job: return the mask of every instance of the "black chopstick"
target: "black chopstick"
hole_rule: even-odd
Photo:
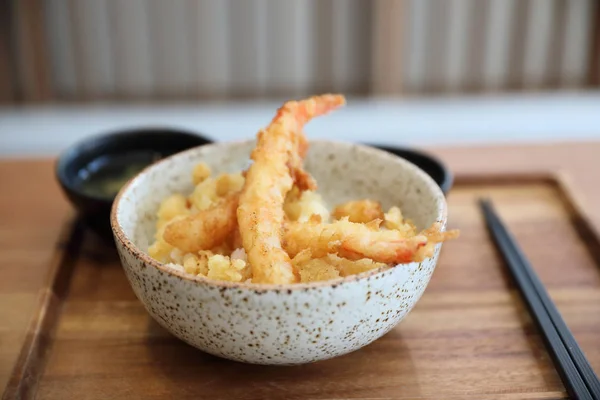
[[[480,206],[483,212],[487,226],[502,254],[533,319],[541,332],[549,352],[570,396],[577,399],[589,399],[600,400],[600,382],[548,294],[532,267],[512,236],[495,212],[490,200],[480,200]]]

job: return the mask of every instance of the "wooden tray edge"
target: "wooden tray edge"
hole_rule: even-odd
[[[84,225],[77,219],[71,217],[69,222],[63,226],[53,255],[50,262],[50,268],[46,277],[44,286],[40,291],[35,312],[29,325],[26,336],[2,397],[3,400],[34,398],[40,375],[42,373],[47,351],[52,341],[51,336],[57,323],[63,301],[67,293],[77,257],[83,242]]]
[[[44,287],[40,292],[36,310],[28,329],[26,337],[2,397],[5,400],[34,398],[39,380],[43,371],[48,351],[52,342],[52,335],[58,321],[63,301],[67,295],[75,264],[82,247],[85,229],[81,221],[72,217],[70,222],[63,227],[51,263]],[[460,174],[455,177],[455,186],[491,184],[492,185],[546,183],[555,186],[570,214],[574,218],[573,223],[579,234],[595,243],[595,248],[590,250],[596,262],[600,265],[600,232],[589,216],[584,206],[580,195],[574,187],[568,175],[559,171],[540,171],[524,173],[477,174]]]
[[[475,174],[459,174],[455,179],[455,185],[477,185],[488,184],[492,185],[507,184],[521,184],[546,183],[555,187],[562,202],[566,208],[572,220],[571,222],[581,239],[587,244],[586,247],[597,265],[600,266],[600,228],[594,221],[584,204],[583,196],[576,188],[572,181],[571,177],[564,171],[559,170],[557,171],[536,171],[524,173]],[[594,242],[594,246],[589,245],[590,242]]]

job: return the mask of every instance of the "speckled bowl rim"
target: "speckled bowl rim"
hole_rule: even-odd
[[[357,274],[325,281],[319,281],[307,283],[281,284],[268,284],[222,281],[213,280],[202,276],[194,276],[170,267],[154,259],[137,247],[124,232],[117,217],[117,211],[120,206],[120,201],[134,183],[153,170],[159,169],[165,164],[174,159],[183,158],[188,154],[196,152],[201,148],[214,147],[225,147],[254,142],[255,139],[240,140],[212,143],[191,148],[160,160],[144,169],[126,183],[116,196],[112,206],[110,220],[113,233],[117,240],[137,259],[150,266],[180,279],[224,289],[243,289],[258,292],[279,291],[307,290],[316,288],[335,287],[347,283],[365,280],[398,266],[385,266]],[[398,163],[403,164],[419,178],[423,180],[429,188],[439,199],[436,221],[445,225],[447,218],[447,203],[444,195],[439,186],[427,173],[411,162],[382,150],[366,145],[345,141],[316,139],[309,141],[309,145],[316,144],[329,145],[346,149],[357,147],[364,151],[372,153],[378,157],[386,159],[391,163]]]

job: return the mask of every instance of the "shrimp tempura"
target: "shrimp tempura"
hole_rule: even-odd
[[[304,249],[310,249],[314,258],[323,257],[330,253],[336,253],[345,258],[352,260],[368,258],[380,263],[393,264],[403,263],[412,261],[419,249],[427,244],[428,239],[424,234],[406,238],[400,231],[392,230],[379,230],[380,220],[375,220],[367,224],[350,222],[346,216],[342,219],[331,223],[322,223],[311,221],[304,223],[287,223],[284,239],[285,247],[289,255],[293,257]]]
[[[293,222],[286,224],[286,231],[284,235],[284,246],[289,255],[293,257],[305,250],[310,250],[312,256],[316,258],[325,256],[332,253],[336,253],[345,258],[351,260],[370,259],[376,262],[391,264],[398,264],[419,261],[432,256],[435,249],[435,244],[458,237],[458,231],[454,230],[443,232],[441,224],[435,223],[429,228],[414,236],[406,236],[405,232],[398,230],[379,230],[380,220],[374,220],[366,224],[350,222],[346,216],[341,219],[332,223],[321,223],[317,217],[305,223]]]
[[[196,252],[200,250],[208,250],[222,243],[236,227],[236,213],[239,196],[239,192],[235,192],[227,196],[219,203],[214,206],[182,219],[169,223],[165,228],[163,235],[164,240],[171,245],[180,249],[186,252]]]
[[[322,95],[297,102],[293,101],[285,103],[279,110],[269,126],[257,134],[257,144],[251,156],[254,162],[247,171],[245,184],[241,194],[237,212],[238,222],[243,244],[253,271],[253,281],[257,283],[284,284],[298,282],[298,277],[294,272],[290,258],[281,245],[282,227],[285,216],[283,206],[286,194],[290,191],[300,162],[304,153],[303,147],[302,128],[310,119],[327,113],[345,104],[345,97],[338,95]]]

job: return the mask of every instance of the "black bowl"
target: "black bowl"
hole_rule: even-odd
[[[386,151],[404,159],[414,164],[430,175],[435,182],[439,185],[444,195],[447,195],[453,184],[453,175],[449,169],[437,158],[423,152],[406,148],[378,145],[368,144],[370,146]]]
[[[142,128],[115,132],[94,136],[86,139],[71,146],[61,154],[56,163],[55,170],[57,178],[64,193],[74,206],[85,224],[102,238],[112,241],[112,232],[110,224],[110,212],[114,197],[94,195],[82,190],[82,171],[88,169],[92,163],[111,157],[135,152],[139,154],[153,154],[161,158],[195,147],[213,142],[198,134],[181,130],[165,128]],[[148,159],[147,164],[151,164],[153,160]]]

